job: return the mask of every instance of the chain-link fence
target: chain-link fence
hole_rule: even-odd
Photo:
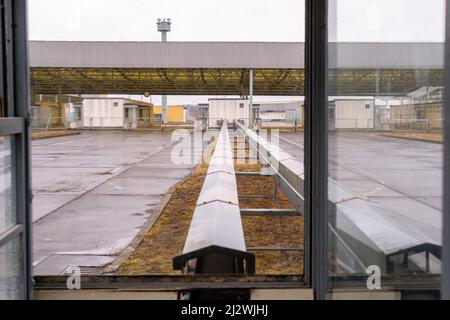
[[[55,117],[50,114],[46,117],[42,117],[36,116],[32,117],[31,125],[32,131],[41,131],[66,130],[97,129],[124,129],[128,130],[133,129],[148,129],[161,128],[161,118],[159,117],[129,119],[121,117],[83,117],[79,118],[69,117]]]
[[[329,130],[334,131],[334,130],[341,131],[412,131],[435,132],[442,132],[444,119],[383,119],[382,121],[374,122],[373,119],[336,119],[329,122]]]

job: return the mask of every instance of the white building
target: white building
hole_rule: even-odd
[[[144,121],[149,121],[153,113],[152,105],[144,102],[121,98],[85,98],[83,102],[83,128],[120,128],[131,129],[138,128],[139,124]]]
[[[332,129],[374,129],[375,99],[337,99],[329,102],[329,124]]]
[[[209,127],[212,128],[220,128],[220,120],[227,120],[229,123],[235,120],[240,120],[244,122],[246,126],[248,126],[249,120],[249,101],[245,99],[231,98],[227,99],[223,98],[221,99],[209,99],[208,119]]]

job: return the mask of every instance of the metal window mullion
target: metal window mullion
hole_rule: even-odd
[[[306,0],[305,74],[305,278],[307,282],[314,290],[316,299],[322,300],[326,298],[328,278],[328,214],[327,210],[328,198],[328,153],[327,106],[327,68],[328,55],[327,22],[327,0]]]
[[[0,11],[0,36],[1,34],[0,43],[0,96],[0,117],[4,117],[7,116],[8,111],[7,110],[7,106],[5,103],[5,98],[4,100],[5,93],[4,64],[4,60],[5,56],[4,51],[4,46],[3,41],[4,43],[3,35],[4,25],[3,27],[4,21],[3,12]]]
[[[24,118],[24,128],[21,134],[17,135],[15,141],[15,158],[16,196],[18,217],[18,222],[24,225],[23,239],[24,253],[24,267],[23,271],[26,276],[26,298],[31,300],[32,294],[32,236],[31,232],[32,224],[31,201],[31,172],[30,163],[31,155],[30,148],[29,105],[29,81],[28,58],[27,13],[27,0],[14,0],[12,3],[12,22],[14,27],[12,28],[13,68],[14,77],[13,88],[14,96],[9,100],[14,102],[14,116]]]
[[[446,2],[446,30],[445,55],[445,67],[444,86],[445,90],[444,105],[444,163],[443,174],[444,178],[443,201],[443,237],[442,260],[441,289],[441,298],[445,300],[450,300],[450,6]]]
[[[3,76],[4,80],[3,87],[3,97],[5,112],[7,117],[15,117],[14,94],[14,70],[13,66],[14,62],[14,57],[13,48],[14,42],[12,33],[13,19],[12,15],[13,5],[12,0],[3,0],[3,7],[4,15],[2,21],[1,20],[3,30],[2,39],[3,45],[2,56],[4,65],[3,66]]]

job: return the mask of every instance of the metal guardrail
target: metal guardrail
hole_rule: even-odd
[[[158,117],[137,117],[133,119],[122,117],[97,117],[84,115],[81,117],[57,117],[50,114],[45,117],[33,116],[31,119],[31,127],[33,131],[65,130],[72,129],[115,129],[119,128],[128,129],[141,129],[161,127],[161,119]]]
[[[329,178],[329,205],[330,218],[329,229],[335,253],[340,265],[348,272],[364,274],[368,266],[373,265],[380,266],[382,273],[390,274],[413,270],[419,272],[430,273],[431,255],[440,260],[441,256],[441,243],[435,239],[431,231],[426,228],[420,228],[410,219],[370,201],[359,197],[340,188],[335,180]],[[252,149],[256,151],[262,164],[270,167],[278,185],[295,207],[299,213],[304,214],[304,190],[303,183],[304,179],[303,164],[282,150],[236,120],[234,123],[239,132],[244,135]],[[424,269],[416,265],[413,269],[407,266],[409,260],[418,254],[425,254],[424,261]],[[396,262],[400,257],[401,263]]]
[[[271,171],[279,188],[284,192],[288,199],[298,212],[299,214],[303,214],[304,210],[304,199],[303,195],[304,189],[304,174],[303,163],[297,160],[292,156],[270,142],[266,139],[260,136],[254,131],[248,128],[239,121],[235,121],[234,123],[239,132],[245,136],[248,141],[250,148],[256,152],[262,165],[270,167]]]
[[[173,269],[182,270],[184,274],[255,274],[255,258],[254,254],[247,252],[245,242],[239,206],[233,157],[228,129],[228,123],[224,121],[218,138],[216,142],[215,150],[211,158],[205,180],[195,209],[182,255],[173,258]]]

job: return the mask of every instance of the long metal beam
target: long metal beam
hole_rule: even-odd
[[[295,288],[300,288],[304,287],[301,275],[252,275],[245,277],[238,275],[156,275],[128,276],[104,275],[98,276],[86,275],[81,277],[81,286],[82,290],[102,289],[105,290],[158,290],[185,291],[196,289],[209,289],[213,288],[220,289],[247,288],[247,289],[262,288],[272,289]],[[67,289],[67,276],[36,276],[34,290],[56,290]]]
[[[246,250],[245,242],[238,199],[237,188],[231,145],[228,129],[227,121],[224,121],[218,138],[216,142],[215,149],[210,161],[207,174],[195,209],[182,255],[173,258],[173,267],[177,270],[182,269],[185,274],[255,274],[255,256]]]
[[[164,95],[232,95],[248,96],[250,92],[249,81],[250,69],[254,74],[254,95],[285,95],[300,96],[304,95],[304,75],[305,59],[303,43],[237,42],[97,42],[30,41],[31,82],[35,93],[46,93],[53,94],[59,85],[63,94],[93,94],[104,93],[127,94],[141,94],[145,92]],[[443,70],[443,43],[330,43],[330,51],[336,58],[328,73],[330,86],[328,94],[346,96],[352,95],[369,96],[376,92],[380,95],[404,95],[423,86],[438,86],[442,84]]]

